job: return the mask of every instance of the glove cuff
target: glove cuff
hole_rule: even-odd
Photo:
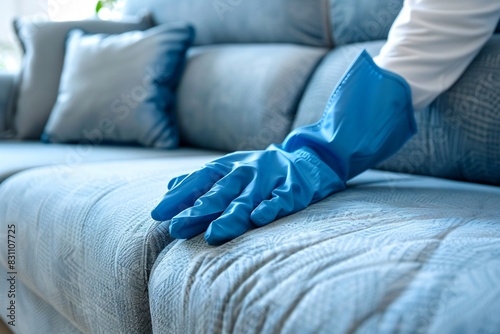
[[[345,181],[374,166],[387,158],[400,149],[403,145],[416,131],[416,126],[412,104],[410,87],[403,78],[398,75],[378,67],[364,50],[347,72],[333,93],[327,105],[320,121],[315,124],[297,129],[289,134],[281,146],[284,151],[291,152],[303,147],[308,147],[317,152],[318,157],[340,176]]]

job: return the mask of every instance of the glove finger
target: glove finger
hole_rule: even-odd
[[[221,216],[210,224],[205,234],[206,241],[211,245],[220,245],[241,235],[253,227],[250,217],[251,212],[259,202],[261,202],[263,197],[254,190],[255,184],[251,184],[247,188],[239,197],[233,200]]]
[[[272,199],[262,201],[253,211],[250,216],[251,220],[255,225],[260,227],[268,224],[279,218],[281,218],[297,211],[307,206],[307,204],[301,203],[298,197],[301,196],[294,196],[294,191],[289,183],[286,183],[272,191]]]
[[[185,210],[173,217],[170,223],[169,231],[172,236],[179,239],[184,239],[191,238],[205,231],[211,222],[219,217],[226,209],[234,199],[238,197],[246,185],[243,179],[233,177],[233,174],[229,174],[216,183],[211,190],[204,195],[197,199],[193,206]]]
[[[170,190],[175,187],[185,179],[189,174],[185,174],[174,178],[170,180],[167,186],[167,189]]]
[[[169,220],[176,215],[193,205],[197,199],[211,189],[214,184],[224,176],[221,173],[211,168],[205,167],[190,174],[175,187],[165,195],[158,205],[155,207],[151,213],[152,219],[159,221],[164,221]]]

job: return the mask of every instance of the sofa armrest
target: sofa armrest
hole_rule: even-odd
[[[15,91],[17,74],[8,72],[0,72],[0,138],[2,138],[4,133],[8,130],[8,120],[11,115],[11,111],[13,106]]]

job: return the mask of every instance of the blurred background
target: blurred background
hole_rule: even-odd
[[[20,68],[21,54],[20,48],[12,26],[12,21],[14,17],[28,17],[33,20],[50,20],[54,21],[75,20],[79,20],[97,16],[101,19],[119,19],[121,16],[121,9],[124,0],[18,0],[2,0],[0,4],[0,70],[12,71],[16,71]]]

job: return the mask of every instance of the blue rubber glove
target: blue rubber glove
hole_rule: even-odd
[[[272,145],[264,151],[238,152],[223,157],[207,164],[195,172],[173,179],[169,184],[169,190],[157,207],[152,212],[153,219],[161,221],[170,220],[170,234],[176,238],[190,238],[204,232],[208,244],[219,245],[241,235],[253,227],[263,226],[279,218],[301,210],[335,192],[345,189],[345,183],[351,178],[382,161],[397,151],[416,131],[410,89],[405,80],[393,73],[378,68],[367,53],[363,52],[353,64],[331,96],[321,120],[315,124],[294,130],[280,146]]]
[[[206,231],[205,238],[210,244],[217,245],[239,236],[254,226],[261,226],[269,223],[276,219],[300,210],[325,197],[334,189],[343,189],[344,183],[328,166],[318,159],[315,153],[305,148],[289,153],[274,146],[262,151],[239,152],[228,155],[207,164],[202,168],[186,177],[172,180],[171,189],[153,212],[153,218],[159,220],[172,219],[170,223],[170,234],[177,238],[190,238]]]

